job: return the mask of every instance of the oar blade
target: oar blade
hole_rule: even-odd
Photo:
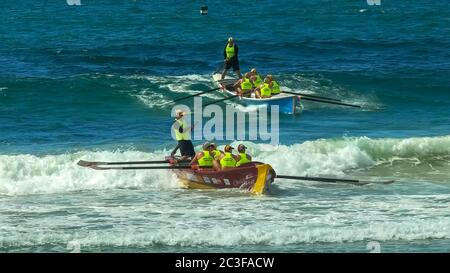
[[[312,101],[325,103],[337,105],[353,107],[358,108],[363,108],[359,105],[350,104],[346,103],[338,102],[324,100],[301,96],[301,99],[305,100],[309,100]]]
[[[343,183],[355,185],[380,184],[390,184],[396,182],[393,180],[379,181],[371,180],[347,179],[336,178],[322,177],[299,176],[278,175],[277,174],[276,178],[287,179],[299,180],[308,181],[322,182],[331,183]]]
[[[301,93],[286,91],[281,91],[284,93],[289,94],[296,95],[304,97],[309,97],[319,99],[327,100],[337,102],[342,102],[342,100],[333,98],[326,97],[314,95],[309,94]]]
[[[102,162],[94,162],[82,160],[79,160],[77,163],[77,165],[84,167],[90,167],[98,164],[102,164]]]

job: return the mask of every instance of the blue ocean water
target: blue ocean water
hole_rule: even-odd
[[[79,242],[82,251],[153,252],[269,251],[278,252],[367,252],[367,242],[377,241],[386,252],[443,252],[449,250],[450,202],[450,4],[445,1],[383,1],[381,6],[368,6],[366,1],[256,1],[249,6],[237,1],[82,1],[82,6],[69,6],[63,1],[7,1],[0,2],[0,36],[2,40],[0,53],[0,252],[70,251],[69,242]],[[280,115],[280,145],[274,146],[264,141],[245,142],[256,159],[270,163],[282,175],[328,175],[397,180],[395,184],[360,187],[296,181],[276,180],[274,194],[257,197],[238,191],[191,191],[180,188],[176,180],[165,171],[96,172],[77,167],[77,160],[119,161],[163,158],[175,144],[170,135],[171,107],[163,104],[176,98],[215,88],[211,75],[222,63],[222,51],[228,36],[233,36],[239,48],[240,64],[243,72],[255,67],[263,74],[273,74],[284,87],[293,91],[337,98],[375,110],[363,110],[304,101],[301,115]],[[205,103],[221,98],[220,94],[210,93],[202,97]],[[201,16],[199,10],[205,4],[209,9],[208,15]],[[234,104],[240,109],[237,102],[225,102],[218,105]]]

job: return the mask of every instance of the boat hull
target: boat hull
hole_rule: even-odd
[[[261,99],[257,98],[249,98],[243,97],[238,99],[240,103],[246,106],[255,106],[257,107],[266,106],[270,109],[271,105],[275,105],[279,106],[279,112],[286,114],[297,114],[299,107],[301,110],[300,99],[298,96],[285,94],[281,94],[277,95],[270,98],[265,98]],[[219,81],[221,78],[221,74],[214,74],[213,79],[219,87],[224,87]],[[230,88],[225,89],[225,92],[229,95],[236,95],[235,91]],[[226,80],[232,80],[232,78],[226,78]]]
[[[226,169],[218,171],[209,168],[189,169],[174,169],[173,172],[177,177],[182,185],[187,188],[198,189],[230,189],[234,188],[247,190],[255,194],[264,194],[270,191],[270,186],[276,176],[276,174],[272,167],[268,164],[256,162],[252,162],[239,167]]]

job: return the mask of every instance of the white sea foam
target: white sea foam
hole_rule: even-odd
[[[277,223],[273,221],[266,221],[248,225],[237,224],[231,225],[218,223],[201,227],[190,227],[183,225],[179,226],[175,225],[154,229],[150,226],[146,229],[139,229],[139,233],[134,229],[124,227],[99,231],[93,230],[88,232],[81,230],[77,232],[45,232],[21,233],[17,231],[7,231],[3,233],[9,236],[1,236],[0,246],[10,246],[16,244],[23,246],[28,246],[75,241],[83,248],[95,246],[134,246],[141,247],[158,245],[175,246],[231,246],[254,245],[292,245],[306,243],[336,243],[353,242],[374,240],[378,241],[405,240],[444,239],[450,238],[450,222],[449,218],[437,219],[413,219],[401,221],[378,221],[361,223],[360,221],[355,221],[353,226],[342,225],[343,221],[338,221],[329,215],[323,217],[318,217],[314,222],[304,222],[282,221]],[[346,220],[350,220],[347,215]],[[335,221],[334,225],[331,220]]]
[[[143,171],[95,171],[91,169],[81,167],[75,164],[81,159],[95,161],[102,161],[159,160],[164,157],[163,152],[151,153],[147,153],[131,151],[121,152],[114,152],[105,151],[101,152],[79,152],[71,154],[55,155],[51,155],[40,157],[32,155],[17,155],[13,156],[3,155],[0,156],[0,194],[13,195],[67,192],[74,191],[94,189],[122,188],[141,187],[151,187],[166,188],[177,187],[176,180],[165,171],[161,170]]]
[[[307,141],[301,144],[272,146],[268,144],[257,144],[245,142],[255,160],[270,163],[278,173],[289,175],[332,175],[341,176],[350,171],[357,169],[372,168],[385,163],[389,169],[394,162],[403,162],[412,166],[407,168],[414,170],[418,164],[432,165],[436,160],[440,162],[450,157],[450,136],[400,139],[372,139],[365,137],[354,138],[324,139],[313,141]],[[15,195],[42,193],[51,193],[95,189],[138,187],[153,187],[158,188],[177,187],[176,180],[164,170],[154,171],[96,171],[75,165],[80,159],[94,161],[117,161],[160,160],[167,155],[167,151],[158,151],[151,153],[132,151],[108,151],[94,152],[84,151],[70,154],[40,156],[30,155],[0,155],[0,194]],[[442,166],[433,166],[432,172],[440,171],[443,176],[450,168],[449,164]]]

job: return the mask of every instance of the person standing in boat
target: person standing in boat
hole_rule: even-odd
[[[233,68],[234,71],[240,80],[242,77],[240,70],[238,56],[238,47],[234,42],[233,38],[229,36],[227,45],[225,46],[223,54],[224,54],[224,65],[225,67],[223,72],[222,73],[221,77],[222,81],[225,77],[228,69]]]
[[[243,164],[248,163],[252,161],[252,157],[248,154],[246,152],[247,147],[245,145],[241,144],[240,144],[237,149],[238,149],[239,155],[235,156],[238,158],[236,158],[237,162],[236,163],[236,167],[238,167],[242,165]]]
[[[197,153],[193,158],[190,164],[191,165],[198,165],[198,167],[203,168],[213,167],[214,155],[214,145],[208,142],[205,142],[202,147],[202,151]]]
[[[214,162],[214,166],[216,170],[236,167],[237,158],[235,154],[234,156],[232,153],[233,147],[229,145],[226,145],[224,149],[224,154],[218,157]]]
[[[189,159],[195,156],[195,151],[191,139],[191,131],[193,130],[194,126],[189,127],[187,123],[183,117],[187,114],[181,110],[176,110],[175,115],[176,115],[174,124],[171,126],[174,131],[176,140],[179,142],[172,152],[170,156],[174,157],[178,149],[180,149],[182,160]]]

